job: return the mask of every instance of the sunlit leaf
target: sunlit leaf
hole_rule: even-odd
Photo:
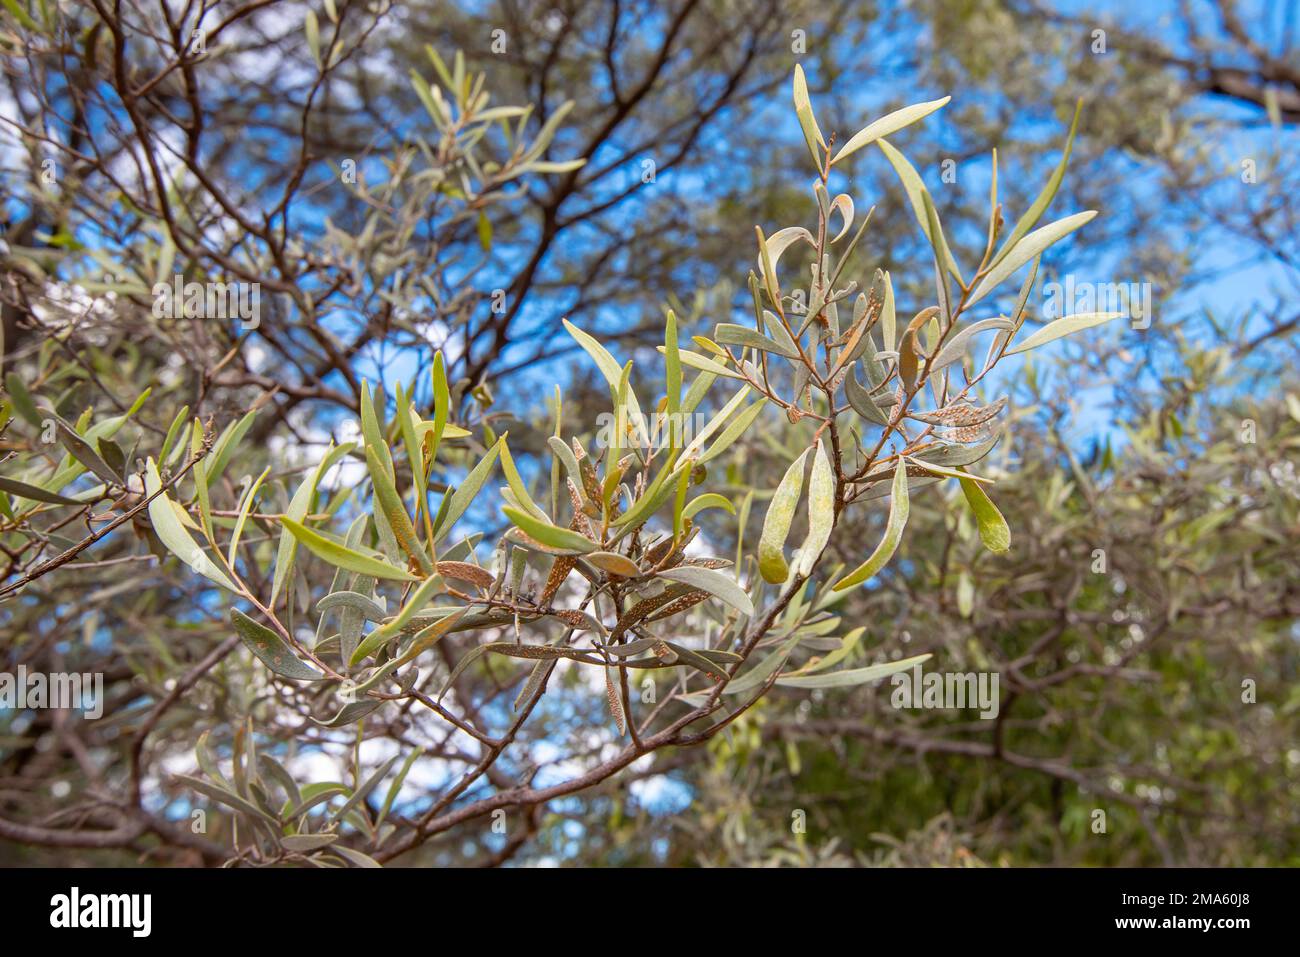
[[[976,517],[981,538],[985,546],[991,551],[998,554],[1006,553],[1010,547],[1010,529],[1005,519],[982,487],[971,479],[963,477],[960,482],[964,496]]]
[[[1069,216],[1033,231],[1022,238],[1006,254],[995,267],[991,269],[974,289],[967,301],[967,307],[982,299],[1022,266],[1039,255],[1059,240],[1089,222],[1097,215],[1096,211],[1089,210]]]
[[[409,596],[396,616],[367,635],[354,651],[348,663],[354,666],[367,657],[375,653],[400,632],[416,613],[424,607],[433,596],[445,590],[445,585],[441,576],[435,574],[425,579],[413,593]]]
[[[832,165],[838,163],[856,151],[917,121],[945,106],[951,100],[950,95],[939,99],[909,106],[893,112],[873,122],[852,136],[836,154],[832,160]]]
[[[808,533],[800,549],[800,557],[797,573],[802,576],[809,575],[829,540],[834,525],[835,505],[835,477],[829,458],[820,440],[817,441],[813,457],[813,464],[809,484],[808,507]]]
[[[715,570],[697,566],[682,565],[677,567],[658,572],[659,577],[683,583],[706,592],[737,609],[747,616],[752,616],[754,611],[752,601],[733,579]]]
[[[1044,325],[1015,346],[1006,350],[1007,355],[1025,352],[1078,331],[1096,326],[1121,318],[1125,318],[1127,314],[1120,312],[1096,312],[1079,314],[1058,319]]]
[[[329,564],[372,577],[400,581],[418,581],[417,576],[377,558],[366,555],[332,541],[289,517],[281,517],[281,524],[289,530],[295,539]]]
[[[907,470],[904,459],[899,455],[892,484],[892,497],[884,535],[874,551],[859,567],[835,584],[834,590],[840,591],[871,579],[891,559],[899,544],[910,513],[910,502],[908,489]]]
[[[598,546],[584,536],[570,529],[562,528],[537,519],[522,511],[507,506],[503,508],[503,512],[515,525],[534,539],[553,548],[561,549],[579,554],[584,554],[596,550]]]
[[[151,501],[148,508],[151,523],[160,540],[172,553],[196,572],[237,594],[243,593],[230,579],[206,554],[185,529],[176,514],[173,503],[164,491]],[[151,457],[146,462],[145,484],[146,494],[151,496],[160,491],[162,484],[156,465]]]
[[[440,541],[446,536],[480,491],[492,472],[504,441],[503,436],[488,451],[484,458],[472,468],[463,483],[450,495],[450,499],[436,527],[435,540]]]
[[[896,661],[855,669],[812,675],[783,677],[776,679],[776,684],[781,686],[803,688],[826,688],[852,686],[874,681],[911,668],[932,657],[929,653]]]
[[[804,467],[807,459],[812,450],[807,448],[788,468],[772,497],[763,525],[758,551],[760,573],[765,580],[774,584],[784,583],[789,574],[789,567],[783,553],[784,545],[802,492]]]

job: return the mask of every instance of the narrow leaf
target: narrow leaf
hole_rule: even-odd
[[[279,635],[237,609],[231,608],[229,617],[243,643],[273,672],[284,677],[297,680],[319,680],[324,677],[319,671],[299,659]]]
[[[763,578],[770,583],[777,584],[783,583],[789,575],[789,568],[782,551],[802,492],[804,466],[811,449],[806,449],[787,469],[772,498],[765,518],[758,551],[760,572]]]
[[[404,570],[379,559],[368,556],[326,538],[315,531],[286,516],[281,519],[282,525],[289,530],[295,539],[329,564],[372,577],[400,581],[418,581],[417,577]]]
[[[910,511],[906,463],[899,455],[892,484],[892,497],[885,532],[878,546],[865,562],[834,586],[834,591],[840,591],[868,580],[887,564],[899,545]]]
[[[696,566],[680,566],[657,573],[659,577],[680,582],[709,593],[742,612],[747,616],[752,616],[754,611],[751,599],[733,579],[715,570]]]

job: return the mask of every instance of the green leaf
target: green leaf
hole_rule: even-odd
[[[676,315],[670,308],[667,315],[665,332],[666,386],[666,410],[670,416],[679,411],[681,402],[682,370],[680,359]]]
[[[254,409],[237,421],[226,428],[213,446],[209,457],[205,460],[206,484],[209,488],[222,475],[231,456],[250,427],[257,413]]]
[[[29,30],[40,31],[40,28],[36,21],[31,17],[18,0],[3,0],[4,5],[23,27]]]
[[[571,448],[557,435],[548,438],[548,445],[557,461],[563,464],[564,468],[578,495],[579,499],[585,508],[592,505],[586,494],[579,463]]]
[[[733,418],[719,436],[697,460],[697,464],[704,464],[712,460],[721,454],[746,432],[761,412],[766,402],[766,397],[761,397]]]
[[[532,516],[541,521],[550,521],[545,513],[534,501],[529,494],[520,474],[517,469],[507,443],[503,440],[501,444],[501,463],[510,489],[521,506]]]
[[[304,29],[307,45],[313,59],[318,66],[322,65],[320,45],[319,24],[317,16],[314,11],[309,9],[306,13],[304,23]]]
[[[580,661],[589,664],[604,665],[602,661],[585,654],[576,649],[549,645],[534,645],[510,642],[494,642],[475,646],[457,663],[439,693],[439,701],[458,677],[476,660],[486,653],[493,653],[521,659],[551,661],[561,658]]]
[[[856,647],[865,631],[865,627],[857,627],[844,636],[839,647],[823,658],[813,659],[790,676],[809,674],[827,669],[845,659]]]
[[[853,409],[866,420],[876,425],[888,426],[889,418],[876,403],[869,390],[857,379],[856,363],[850,367],[843,383],[846,398]],[[877,364],[871,359],[863,359],[864,365]]]
[[[377,504],[381,509],[400,547],[417,565],[423,574],[427,575],[433,572],[432,565],[424,548],[420,545],[414,527],[381,457],[372,446],[366,445],[365,453]]]
[[[327,847],[338,839],[339,835],[335,833],[317,833],[315,834],[300,834],[283,836],[279,840],[282,847],[290,852],[303,853]]]
[[[858,685],[885,677],[912,668],[933,656],[928,653],[897,661],[860,668],[822,674],[778,678],[775,683],[782,686],[802,688],[826,688]]]
[[[410,620],[433,596],[445,589],[444,580],[436,574],[426,578],[411,595],[395,617],[371,632],[355,649],[348,664],[355,666],[367,657],[375,653],[397,634]]]
[[[888,271],[882,271],[885,292],[880,321],[882,332],[882,348],[886,351],[894,351],[896,338],[896,309],[891,277]]]
[[[828,456],[819,438],[815,448],[809,487],[808,506],[808,516],[809,530],[800,550],[798,574],[802,576],[809,575],[829,540],[834,525],[835,479]]]
[[[261,821],[278,833],[280,826],[279,821],[251,802],[226,789],[210,783],[202,779],[185,775],[176,775],[171,779],[203,795],[235,809],[255,820]]]
[[[991,329],[1008,330],[1015,327],[1011,320],[999,317],[982,320],[968,325],[955,334],[944,346],[928,367],[931,375],[955,361],[959,360],[964,355],[967,344],[974,335]]]
[[[330,593],[321,598],[316,605],[317,613],[323,613],[338,608],[352,609],[361,613],[364,619],[375,622],[383,621],[388,615],[384,608],[371,598],[357,592],[345,590]]]
[[[776,354],[791,358],[798,358],[798,352],[791,346],[784,345],[750,328],[736,324],[720,323],[715,328],[715,340],[720,343],[729,344]]]
[[[729,423],[728,432],[732,431],[731,425],[744,417],[735,415],[736,411],[744,401],[751,391],[750,386],[746,385],[741,388],[709,421],[694,437],[682,452],[681,461],[686,461],[699,454],[705,443],[724,423]],[[728,444],[741,433],[735,432]],[[749,421],[745,421],[741,430],[749,425]],[[726,448],[725,444],[718,448],[719,452]],[[751,406],[751,415],[757,414]],[[710,458],[715,454],[710,450]],[[701,457],[699,461],[705,461]]]
[[[717,361],[690,350],[678,350],[678,354],[682,363],[695,369],[730,378],[743,380],[744,376]],[[658,347],[660,352],[664,352],[664,347]]]
[[[262,483],[270,471],[270,466],[267,466],[250,487],[242,502],[236,522],[233,528],[227,554],[227,562],[233,569],[236,559],[238,544],[257,493]]]
[[[468,474],[464,482],[451,494],[450,501],[435,533],[435,541],[440,541],[448,534],[455,523],[464,513],[482,488],[491,474],[505,439],[504,435],[490,448],[485,456]]]
[[[748,616],[752,616],[754,612],[752,601],[733,579],[715,570],[697,566],[682,565],[677,567],[658,572],[657,577],[679,582],[709,593]]]
[[[122,477],[106,464],[90,444],[76,431],[75,427],[52,411],[45,409],[41,413],[54,420],[60,440],[69,453],[80,463],[109,485],[121,485]]]
[[[819,148],[824,149],[826,144],[815,118],[811,104],[805,75],[801,65],[796,64],[794,69],[793,84],[793,103],[811,156],[817,168],[821,168],[822,158],[819,154]]]
[[[969,481],[979,483],[992,484],[993,480],[989,478],[960,472],[953,468],[934,462],[922,460],[914,457],[908,456],[906,460],[910,468],[923,469],[933,474],[949,478],[965,479]]]
[[[13,495],[32,500],[49,504],[72,505],[84,504],[78,501],[18,480],[0,477],[0,489]]]
[[[5,375],[5,386],[16,412],[31,425],[39,429],[42,425],[43,417],[40,413],[26,385],[18,374],[13,371]]]
[[[758,551],[760,575],[771,584],[783,584],[789,575],[789,568],[784,556],[783,548],[801,495],[805,462],[812,448],[806,450],[788,467],[771,500],[765,518]]]
[[[204,552],[185,529],[176,512],[177,507],[163,491],[150,502],[148,509],[151,523],[160,540],[174,555],[198,573],[237,594],[243,593],[229,578]],[[145,486],[147,495],[152,496],[160,491],[162,484],[156,465],[151,457],[146,462]]]
[[[1078,331],[1100,325],[1118,318],[1126,318],[1126,314],[1121,312],[1098,312],[1072,315],[1048,323],[1037,330],[1013,348],[1008,349],[1005,354],[1010,355],[1025,352]]]
[[[431,462],[436,456],[448,421],[450,410],[450,395],[442,352],[440,350],[435,353],[431,374],[435,411],[433,436],[430,454]]]
[[[761,686],[780,668],[784,665],[790,655],[803,638],[803,634],[795,634],[784,640],[777,649],[748,671],[729,682],[724,689],[725,694],[742,694],[747,693]]]
[[[409,663],[455,628],[468,613],[469,608],[462,608],[429,625],[417,632],[399,658],[395,660],[394,665],[399,666]]]
[[[418,523],[422,511],[427,508],[427,483],[428,465],[424,459],[421,436],[417,427],[421,421],[410,398],[399,385],[397,417],[401,439],[411,473],[416,505],[415,519]]]
[[[325,802],[338,795],[348,793],[349,789],[341,783],[335,782],[315,782],[305,785],[302,789],[302,800],[283,815],[285,820],[295,820],[317,805]],[[349,709],[356,705],[348,705]]]
[[[840,591],[868,580],[887,564],[898,547],[909,516],[910,508],[906,465],[903,457],[899,455],[892,484],[892,498],[884,536],[874,551],[865,562],[834,586],[834,591]]]
[[[564,327],[580,346],[592,357],[611,389],[617,390],[622,376],[622,368],[605,348],[594,338],[565,319],[561,321]],[[634,391],[629,387],[628,392],[628,405],[631,411],[630,419],[634,422],[641,422],[645,421],[638,401]]]
[[[735,507],[731,500],[717,493],[706,493],[697,497],[686,505],[683,511],[683,518],[691,518],[700,511],[710,508],[722,508],[734,516],[737,514]]]
[[[294,562],[297,546],[297,540],[285,527],[282,531],[278,545],[273,575],[273,583],[270,604],[274,608],[277,597],[288,578]],[[305,519],[314,497],[318,481],[322,473],[319,466],[305,478],[291,499],[284,517],[296,522],[301,522]]]
[[[379,388],[376,384],[373,395],[367,381],[363,379],[359,403],[362,433],[364,444],[375,449],[390,477],[394,476],[395,472],[390,453],[387,445],[384,426],[377,413],[374,400],[379,394]]]
[[[946,105],[951,100],[950,95],[939,99],[909,106],[893,112],[873,122],[850,138],[838,152],[831,161],[832,166],[858,150],[891,134],[929,115]]]
[[[297,680],[321,680],[324,675],[298,658],[278,634],[233,607],[230,611],[230,619],[243,643],[273,672],[284,677]]]
[[[708,393],[717,378],[715,374],[708,372],[701,372],[693,381],[684,398],[679,411],[683,413],[693,413]]]
[[[360,851],[341,845],[331,848],[331,852],[340,854],[359,867],[366,868],[383,868],[381,864],[373,858]]]
[[[331,816],[332,821],[340,821],[348,811],[357,806],[374,790],[387,774],[400,755],[393,755],[373,772],[371,776],[365,780]]]
[[[976,516],[980,535],[985,547],[997,554],[1006,553],[1010,547],[1010,529],[1005,519],[981,486],[968,478],[961,478],[960,482],[962,490],[967,502]]]
[[[625,577],[632,578],[640,577],[641,572],[639,566],[630,559],[619,553],[604,551],[596,551],[585,555],[585,560],[606,572]]]
[[[991,262],[990,267],[996,267],[1027,232],[1036,224],[1048,207],[1056,194],[1064,177],[1071,153],[1082,109],[1082,98],[1077,103],[1062,157],[1043,189],[1028,210],[1018,221]]]
[[[621,526],[626,531],[642,523],[662,505],[668,493],[673,490],[675,481],[680,477],[683,471],[691,468],[691,462],[685,460],[671,469],[666,467],[661,469],[655,478],[628,511],[611,524]]]
[[[419,581],[417,577],[404,570],[379,559],[368,556],[339,544],[286,516],[280,519],[282,524],[298,542],[331,565],[376,578],[401,581]]]
[[[1093,219],[1098,214],[1093,209],[1069,216],[1033,231],[1018,241],[997,265],[990,270],[976,287],[967,302],[968,308],[994,290],[1000,283],[1056,242]]]
[[[627,721],[618,687],[614,677],[614,669],[608,667],[604,668],[606,688],[606,700],[620,738],[627,733]]]
[[[173,420],[167,432],[159,453],[159,461],[165,463],[170,460],[170,453],[180,431],[188,421],[189,405],[184,405]]]
[[[919,175],[909,161],[896,149],[885,140],[877,140],[878,146],[894,168],[904,188],[915,217],[931,245],[938,247],[946,267],[958,282],[962,282],[961,273],[943,235],[937,237],[931,236],[930,222],[926,211],[924,198],[927,191]],[[890,350],[890,345],[886,341],[885,348]]]
[[[507,506],[502,509],[511,522],[531,537],[545,545],[577,554],[586,554],[597,549],[597,544],[573,530],[562,528],[540,520],[520,510]]]

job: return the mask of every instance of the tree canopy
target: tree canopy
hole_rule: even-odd
[[[1103,15],[1036,0],[860,4],[762,0],[458,5],[432,1],[57,4],[16,0],[0,8],[0,239],[3,392],[0,432],[0,862],[338,866],[533,863],[720,865],[1288,864],[1297,862],[1299,432],[1293,151],[1300,100],[1292,5],[1223,2]],[[59,699],[60,677],[77,676],[77,700]]]

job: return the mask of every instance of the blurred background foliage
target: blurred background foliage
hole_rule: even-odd
[[[609,397],[558,325],[565,316],[651,367],[667,304],[691,334],[746,310],[753,225],[805,221],[807,168],[785,92],[795,62],[807,70],[823,128],[847,136],[859,117],[952,93],[948,109],[897,137],[932,191],[960,261],[979,259],[993,147],[1006,208],[1023,211],[1057,162],[1077,99],[1085,105],[1059,208],[1102,210],[1090,228],[1044,257],[1046,279],[1151,284],[1151,323],[1036,354],[1025,375],[996,385],[1012,397],[1012,428],[993,456],[998,505],[1012,526],[1012,552],[992,556],[957,514],[918,494],[901,561],[838,608],[846,622],[868,626],[863,647],[934,652],[945,670],[1001,672],[1001,715],[892,709],[886,687],[773,694],[706,748],[661,754],[590,791],[529,810],[508,837],[483,828],[422,846],[401,864],[534,863],[717,865],[1300,864],[1299,415],[1295,136],[1300,104],[1296,2],[1089,4],[1053,0],[485,2],[216,4],[204,17],[206,53],[181,55],[198,5],[137,1],[118,5],[15,1],[0,14],[0,157],[5,371],[58,403],[66,418],[122,414],[147,385],[153,392],[125,429],[125,449],[156,450],[181,405],[219,429],[261,404],[250,447],[214,494],[214,508],[234,508],[240,477],[269,467],[281,506],[330,438],[346,440],[360,378],[425,383],[434,348],[446,351],[463,421],[508,429],[521,464],[544,447],[551,384],[564,386],[566,430],[591,432]],[[121,807],[142,717],[229,629],[202,580],[150,555],[141,529],[116,535],[0,606],[0,662],[106,673],[110,713],[87,741],[49,715],[0,715],[0,861],[7,863],[219,863],[224,834],[192,835],[175,795]],[[426,44],[482,74],[494,106],[533,104],[529,141],[570,101],[540,162],[585,158],[582,168],[504,170],[510,143],[491,132],[482,144],[497,166],[469,167],[465,139],[432,121],[409,75],[434,76]],[[271,745],[289,741],[302,718],[233,658],[151,730],[144,755],[159,772],[191,769],[196,734],[256,716]],[[874,156],[835,176],[862,210],[878,203],[860,257],[919,284],[899,289],[900,304],[925,300],[928,250],[888,166]],[[147,288],[174,270],[188,277],[261,282],[264,310],[258,329],[156,318]],[[736,492],[769,487],[790,452],[756,430],[726,476]],[[554,738],[580,736],[594,718],[570,704],[528,727],[529,760],[502,773],[537,773]],[[101,817],[133,833],[121,846],[61,846],[59,829]],[[86,530],[53,530],[34,551],[5,542],[9,582]],[[304,760],[347,759],[348,736],[321,736]],[[837,543],[878,540],[880,509]],[[720,519],[705,534],[724,542],[736,531]]]

